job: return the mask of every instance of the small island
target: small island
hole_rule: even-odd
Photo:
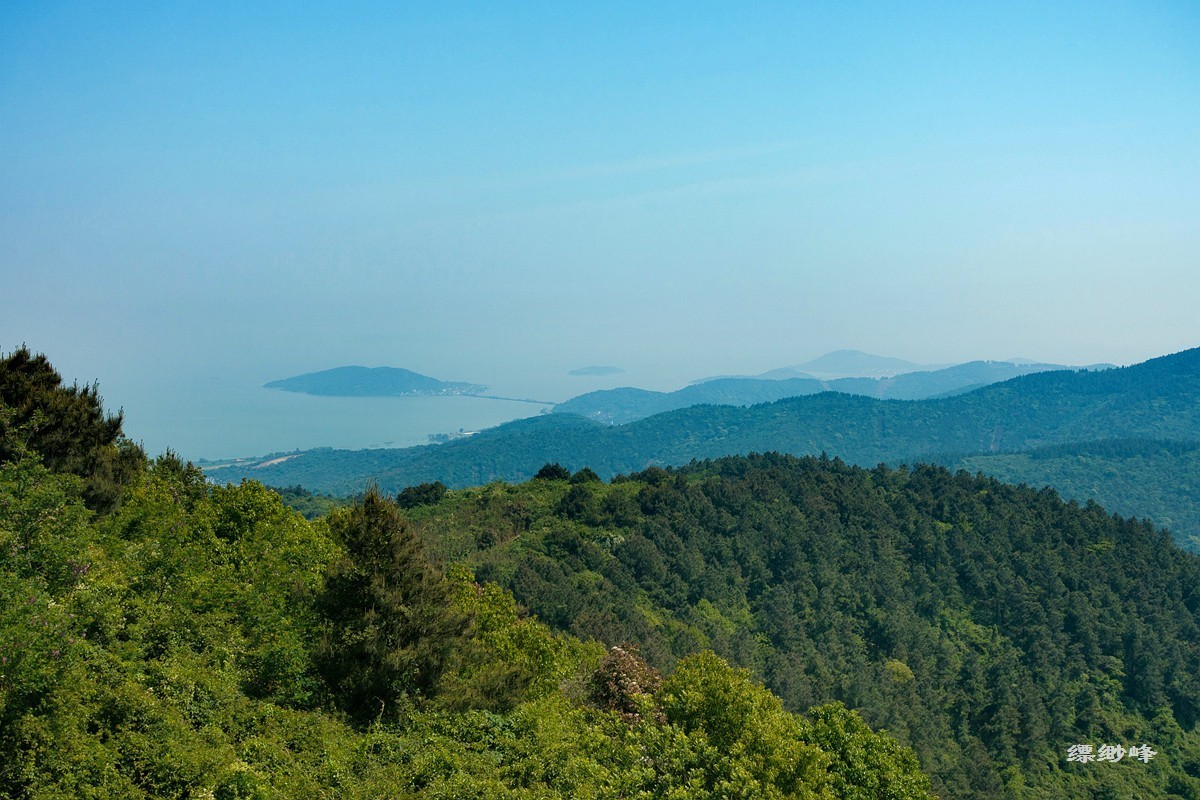
[[[614,366],[608,366],[599,365],[595,366],[586,366],[568,371],[568,375],[575,376],[609,376],[625,373],[624,369]]]
[[[462,382],[446,382],[402,368],[381,367],[344,366],[317,372],[308,373],[267,383],[264,387],[319,396],[352,397],[433,396],[470,395],[479,395],[488,390],[486,386]]]

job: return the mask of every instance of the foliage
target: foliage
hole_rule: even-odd
[[[830,770],[834,794],[843,800],[875,800],[882,797],[891,800],[913,800],[929,796],[929,779],[919,771],[915,755],[909,750],[900,746],[893,738],[872,731],[858,715],[848,710],[843,704],[834,702],[808,711],[813,723],[809,739],[833,759]]]
[[[18,458],[25,452],[35,452],[52,471],[69,473],[84,478],[84,497],[90,508],[108,511],[118,502],[121,488],[144,466],[145,453],[121,435],[122,414],[109,415],[104,412],[97,385],[68,387],[43,354],[34,355],[23,346],[8,355],[0,355],[0,464]]]
[[[522,616],[512,595],[494,584],[478,584],[468,570],[460,566],[451,570],[452,606],[454,612],[471,621],[465,637],[453,655],[449,668],[437,687],[438,706],[460,710],[469,708],[508,712],[520,703],[541,698],[553,693],[574,676],[581,666],[598,659],[598,646],[585,644],[573,638],[555,634],[534,619]]]
[[[78,477],[51,472],[31,455],[0,467],[0,796],[11,798],[285,797],[552,798],[832,798],[826,766],[846,760],[817,746],[806,721],[783,712],[777,700],[712,655],[696,661],[702,671],[682,672],[668,691],[642,663],[621,662],[638,674],[637,702],[646,713],[633,717],[576,703],[582,676],[602,671],[599,647],[558,634],[520,612],[511,594],[455,566],[447,580],[424,559],[397,507],[374,492],[325,521],[309,522],[282,505],[278,495],[255,483],[209,488],[197,469],[169,455],[159,459],[129,487],[117,513],[98,521],[82,505]],[[403,640],[420,614],[406,616],[391,639],[363,635],[368,600],[385,609],[399,591],[408,590],[406,608],[434,602],[450,607],[443,619],[470,619],[437,673],[412,671],[421,654],[446,644],[445,629]],[[328,697],[359,713],[379,699],[395,705],[424,680],[432,685],[401,716],[360,714],[357,726],[326,710]],[[357,650],[359,675],[350,684],[328,670],[327,638],[335,633]],[[749,697],[754,718],[722,719],[729,697]],[[706,717],[686,710],[682,689],[692,704],[709,710]],[[354,695],[361,687],[384,687],[378,694]]]
[[[358,504],[332,513],[329,518],[330,533],[346,548],[346,555],[330,566],[320,604],[327,622],[316,652],[320,667],[340,706],[351,713],[369,718],[385,713],[393,713],[401,703],[430,694],[465,623],[449,606],[449,589],[443,576],[426,559],[421,544],[401,515],[398,505],[383,498],[373,486]]]
[[[570,480],[571,484],[578,484],[602,482],[600,476],[589,467],[584,467],[571,475]]]
[[[1063,760],[1067,744],[1091,741],[1178,739],[1181,752],[1200,743],[1200,604],[1200,561],[1174,548],[1165,534],[1145,524],[1113,517],[1097,505],[1065,504],[1056,494],[933,467],[863,470],[832,460],[764,455],[697,464],[682,470],[649,469],[607,484],[590,484],[591,510],[581,517],[566,500],[578,485],[533,481],[523,486],[460,491],[415,524],[434,539],[456,530],[473,533],[455,541],[482,580],[497,581],[553,628],[610,645],[633,642],[654,667],[668,672],[691,653],[708,648],[763,680],[792,712],[839,701],[914,749],[939,794],[957,797],[1072,797],[1080,779],[1111,791],[1161,793],[1169,782],[1193,780],[1178,766],[1078,774]]]
[[[570,480],[571,474],[569,470],[556,462],[543,465],[533,477],[539,480]]]
[[[257,482],[210,487],[199,470],[169,453],[127,477],[111,510],[99,516],[86,506],[87,478],[56,468],[21,435],[0,467],[0,797],[676,798],[929,798],[1010,798],[1200,796],[1200,560],[1173,547],[1163,531],[1034,489],[932,467],[860,469],[835,460],[764,455],[640,471],[609,483],[566,477],[456,491],[405,510],[374,492],[309,522]],[[1066,746],[1076,743],[1149,743],[1162,755],[1150,764],[1066,763]]]
[[[414,486],[403,488],[397,498],[397,504],[404,509],[409,509],[424,505],[433,505],[440,501],[447,491],[446,486],[439,481],[424,483]]]
[[[1095,442],[1050,446],[1023,453],[1003,454],[983,454],[942,459],[948,466],[991,475],[1005,482],[1054,487],[1062,496],[1082,502],[1094,501],[1117,513],[1148,519],[1156,525],[1168,528],[1179,546],[1200,553],[1200,474],[1200,443],[1163,440],[1102,440]]]
[[[756,797],[800,797],[818,794],[826,779],[828,755],[811,743],[811,728],[806,722],[784,711],[777,697],[750,681],[748,673],[734,670],[710,652],[703,652],[683,660],[663,686],[660,701],[666,720],[690,735],[698,737],[718,755],[706,767],[717,796]]]
[[[270,487],[274,491],[279,494],[285,505],[299,512],[307,519],[312,520],[327,515],[336,508],[351,502],[349,498],[341,498],[330,495],[312,492],[297,484],[289,487]]]

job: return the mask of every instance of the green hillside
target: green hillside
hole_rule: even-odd
[[[83,502],[89,469],[50,468],[37,431],[63,430],[66,419],[92,420],[81,436],[50,439],[63,464],[85,464],[96,439],[120,451],[122,439],[91,395],[47,381],[0,411],[0,798],[712,798],[920,799],[925,798],[1200,797],[1200,559],[1173,547],[1165,532],[1038,490],[932,467],[862,469],[835,460],[771,455],[726,458],[673,471],[653,468],[604,484],[593,471],[545,465],[533,481],[450,491],[435,485],[411,487],[394,501],[369,488],[357,501],[309,522],[256,481],[218,487],[170,454],[108,475],[113,501],[93,511]],[[1109,760],[1068,761],[1069,748],[1084,743]]]
[[[196,798],[233,799],[515,798],[523,800],[638,798],[816,800],[855,798],[930,799],[929,782],[909,749],[867,727],[855,711],[829,703],[795,715],[760,684],[709,651],[698,651],[661,674],[632,650],[562,635],[521,612],[510,593],[493,583],[478,582],[466,563],[437,557],[443,543],[425,538],[396,503],[369,490],[361,500],[312,523],[284,506],[279,496],[254,482],[214,487],[193,467],[170,455],[139,463],[116,482],[116,501],[99,515],[84,505],[84,480],[35,447],[47,441],[72,465],[92,451],[94,437],[120,439],[92,392],[82,396],[51,379],[0,405],[0,796],[7,800]],[[76,438],[38,436],[84,416],[93,422]],[[0,378],[19,360],[0,357]],[[33,411],[24,422],[14,409]]]
[[[789,397],[815,394],[829,390],[828,383],[809,378],[794,378],[782,380],[773,380],[749,378],[717,378],[688,386],[674,392],[660,392],[629,387],[591,392],[570,399],[553,407],[553,413],[574,414],[606,424],[624,424],[658,414],[701,404],[744,406],[774,401]]]
[[[1200,553],[1200,444],[1193,442],[1175,442],[1151,440],[1104,440],[1096,442],[1051,446],[1022,453],[973,456],[943,460],[953,468],[988,474],[1009,483],[1022,483],[1036,487],[1051,486],[1066,498],[1084,502],[1092,500],[1121,515],[1148,519],[1158,526],[1168,528],[1181,546]]]
[[[1052,491],[1020,488],[935,467],[865,470],[833,460],[765,455],[727,458],[670,472],[655,468],[605,485],[589,474],[457,491],[411,513],[416,525],[447,559],[464,560],[481,576],[511,590],[519,602],[557,630],[607,642],[635,641],[653,665],[666,669],[689,653],[708,648],[760,678],[792,709],[840,701],[916,750],[939,795],[946,798],[1200,797],[1200,559],[1178,550],[1159,529],[1112,516],[1099,506],[1065,503]],[[1069,745],[1111,743],[1147,742],[1168,757],[1157,763],[1082,765],[1065,761]]]

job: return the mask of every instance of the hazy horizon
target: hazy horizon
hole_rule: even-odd
[[[182,381],[171,379],[158,382],[123,384],[98,379],[107,410],[125,412],[124,432],[154,455],[170,449],[192,460],[219,460],[325,447],[344,449],[417,446],[429,443],[429,435],[479,430],[550,410],[547,406],[514,401],[520,399],[556,403],[592,391],[630,386],[671,392],[695,381],[669,382],[657,369],[638,369],[611,375],[545,375],[529,383],[508,383],[507,400],[488,397],[356,397],[316,396],[268,388],[251,377],[214,374]],[[92,379],[78,379],[64,372],[67,382],[92,383]],[[503,394],[505,389],[489,385],[489,393]],[[936,369],[947,365],[918,365]]]
[[[207,397],[223,383],[237,392],[288,376],[349,364],[402,367],[445,380],[484,383],[501,395],[551,400],[621,384],[668,391],[709,375],[762,373],[846,348],[932,365],[1019,357],[1061,364],[1129,364],[1196,346],[1200,280],[1200,6],[1185,2],[964,5],[936,3],[733,7],[716,4],[341,4],[331,8],[216,3],[136,7],[68,2],[0,7],[0,350],[26,345],[47,355],[69,381],[98,382],[109,407],[125,407],[128,429],[169,429],[172,398]],[[618,365],[619,376],[566,376],[588,365]]]

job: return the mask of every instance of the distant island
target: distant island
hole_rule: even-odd
[[[479,395],[487,390],[486,386],[462,382],[446,382],[402,368],[381,367],[344,366],[317,372],[308,373],[267,383],[264,387],[319,396],[355,397],[426,396]]]
[[[625,369],[614,366],[586,366],[569,371],[567,375],[576,376],[607,376],[625,373]]]

